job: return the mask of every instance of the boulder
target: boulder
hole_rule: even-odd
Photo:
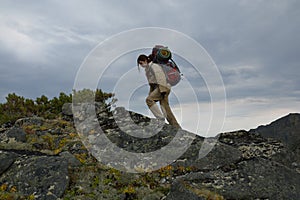
[[[15,153],[3,151],[0,151],[0,161],[1,159],[0,166],[0,175],[4,173],[14,162],[17,157],[17,155]]]
[[[197,139],[200,140],[196,143],[193,143],[189,149],[176,161],[171,165],[183,167],[193,167],[196,171],[203,170],[214,170],[223,167],[223,168],[230,167],[231,164],[237,162],[241,159],[242,155],[241,151],[235,148],[225,144],[216,141],[216,143],[208,144],[206,145],[213,145],[212,149],[207,155],[203,157],[199,157],[199,152],[203,151],[201,148],[203,143],[204,142],[200,141],[204,139]]]
[[[274,138],[279,140],[284,143],[287,147],[292,148],[297,147],[300,141],[300,114],[298,113],[291,113],[267,125],[262,125],[256,128],[257,129],[252,129],[248,132],[252,133],[256,133],[266,138]]]
[[[0,181],[0,185],[6,184],[10,187],[15,187],[17,191],[27,196],[34,195],[36,200],[37,199],[55,200],[61,197],[64,193],[67,187],[69,182],[68,171],[68,164],[66,160],[60,157],[56,156],[23,156],[16,159],[16,160],[6,172],[1,175]]]
[[[191,173],[182,177],[178,177],[173,184],[167,199],[176,195],[181,190],[191,192],[201,197],[206,195],[222,197],[226,199],[283,199],[296,200],[300,198],[300,174],[293,170],[274,162],[261,158],[256,158],[250,160],[239,162],[241,163],[236,164],[236,168],[229,171],[217,170],[212,171]]]
[[[43,124],[44,120],[44,118],[40,117],[25,117],[27,118],[22,118],[17,120],[14,125],[16,127],[20,127],[26,125],[32,125],[41,126]]]
[[[72,103],[65,103],[64,105],[63,103],[62,110],[62,114],[68,116],[73,116],[72,107]]]
[[[9,138],[13,138],[16,140],[14,141],[21,142],[26,142],[26,133],[22,128],[16,127],[14,127],[10,129],[6,132],[6,136]]]
[[[81,165],[80,161],[77,159],[76,159],[74,155],[67,151],[63,151],[65,152],[62,152],[59,154],[61,158],[62,158],[68,162],[68,166],[71,167],[77,167]]]

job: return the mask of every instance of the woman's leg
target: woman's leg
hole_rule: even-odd
[[[163,119],[165,118],[158,106],[157,107],[156,101],[160,101],[162,98],[161,93],[160,93],[158,88],[155,89],[149,93],[148,97],[146,99],[146,103],[148,107],[155,117],[159,119]]]
[[[160,101],[161,108],[164,114],[164,115],[167,119],[167,120],[169,123],[170,124],[176,128],[181,128],[176,119],[169,105],[169,101],[168,99],[169,93],[166,93]]]

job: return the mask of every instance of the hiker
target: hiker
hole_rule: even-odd
[[[162,121],[166,118],[169,123],[170,124],[176,128],[179,129],[181,128],[176,119],[170,108],[169,103],[168,97],[170,93],[171,89],[171,84],[167,83],[165,74],[161,66],[157,64],[152,62],[151,58],[143,54],[140,54],[137,60],[138,67],[140,66],[145,69],[145,73],[150,87],[150,90],[147,98],[146,99],[146,103],[149,108],[153,114],[156,118]],[[161,111],[159,108],[156,103],[158,100],[160,103]]]

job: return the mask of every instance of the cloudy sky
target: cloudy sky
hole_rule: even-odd
[[[174,88],[176,95],[170,95],[171,105],[177,117],[184,128],[199,133],[205,131],[202,125],[210,122],[209,108],[213,105],[215,118],[211,125],[210,133],[243,129],[255,128],[259,125],[266,124],[291,112],[300,112],[300,60],[299,56],[300,48],[300,1],[296,0],[201,0],[173,1],[169,0],[153,1],[130,1],[64,0],[25,1],[1,0],[0,8],[0,102],[4,102],[7,94],[12,92],[25,97],[34,99],[44,94],[50,98],[57,96],[60,92],[71,93],[73,88],[76,75],[85,59],[98,44],[121,32],[144,27],[157,27],[177,31],[190,37],[202,46],[211,57],[218,69],[222,79],[226,93],[226,105],[225,109],[223,99],[215,99],[213,104],[210,102],[208,88],[201,76],[194,79],[189,67],[180,67],[196,94],[196,99],[190,100],[184,81]],[[111,72],[107,71],[103,78],[103,82],[98,85],[105,90],[114,89],[113,82],[109,82],[109,77],[113,74],[118,74],[114,69],[121,65],[127,69],[131,68],[138,81],[145,81],[144,74],[138,72],[135,58],[138,52],[130,52],[127,58],[123,56],[112,63]],[[130,95],[130,106],[119,104],[137,111],[151,116],[146,107],[144,100],[147,94],[147,85],[142,86]],[[200,126],[195,129],[195,123],[192,119],[202,116]],[[214,124],[224,123],[224,128],[213,130]],[[200,111],[195,112],[196,106],[200,107]],[[222,116],[226,107],[226,117]],[[187,117],[181,113],[190,113]],[[119,73],[126,73],[120,69]],[[180,63],[180,54],[177,58]]]

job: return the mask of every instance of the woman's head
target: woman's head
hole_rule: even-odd
[[[143,54],[142,54],[140,55],[139,55],[137,59],[137,63],[138,65],[142,65],[142,63],[146,62],[147,63],[151,62],[150,61],[148,57],[149,56],[147,56]]]
[[[151,61],[148,56],[147,56],[143,54],[142,54],[138,56],[137,60],[138,70],[140,65],[143,67],[146,67]]]

